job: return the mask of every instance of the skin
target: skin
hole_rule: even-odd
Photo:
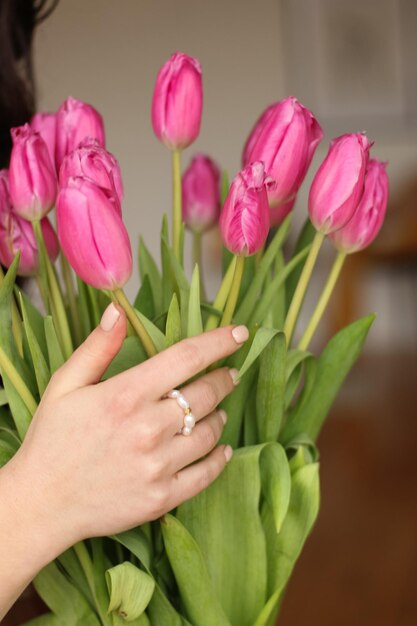
[[[139,365],[104,382],[100,382],[102,375],[119,350],[126,335],[126,319],[122,310],[110,304],[101,323],[63,366],[53,375],[21,447],[13,459],[0,470],[0,546],[0,620],[39,570],[73,544],[88,537],[111,535],[157,518],[207,487],[218,477],[233,453],[230,447],[217,446],[227,415],[215,408],[234,387],[235,370],[221,368],[202,375],[191,383],[183,384],[216,361],[236,352],[248,335],[246,327],[224,327],[183,341]],[[181,387],[197,420],[192,436],[178,435],[185,414],[174,399],[163,398],[170,389]]]

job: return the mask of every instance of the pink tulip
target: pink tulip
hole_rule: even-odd
[[[190,145],[199,134],[202,110],[202,81],[201,68],[199,60],[176,51],[161,68],[158,74],[153,95],[152,108],[152,122],[154,131],[158,139],[166,145],[170,150],[183,149]]]
[[[220,170],[214,161],[210,158],[202,154],[198,154],[192,159],[191,163],[183,175],[182,184],[182,196],[183,218],[186,225],[191,230],[195,232],[203,232],[207,230],[217,223],[220,213]]]
[[[309,195],[309,208],[310,218],[315,228],[324,234],[328,234],[342,228],[352,217],[363,194],[365,173],[368,163],[371,144],[364,133],[344,134],[332,140],[327,156],[319,168],[314,178]]]
[[[69,178],[81,177],[89,180],[99,186],[114,203],[116,209],[121,213],[121,203],[123,199],[123,186],[119,164],[114,156],[99,145],[96,140],[87,140],[82,141],[78,148],[65,157],[60,169],[59,178],[60,188],[67,187]]]
[[[364,192],[360,202],[353,216],[345,226],[330,235],[330,238],[337,248],[347,253],[352,253],[363,249],[369,245],[376,237],[383,223],[386,211],[388,199],[388,177],[386,171],[386,164],[374,159],[369,161],[365,179],[365,183]]]
[[[105,140],[104,125],[102,117],[96,109],[90,105],[74,98],[70,97],[62,103],[57,113],[56,130],[56,162],[58,173],[64,157],[77,148],[81,142],[87,138],[95,139],[101,147],[105,147]]]
[[[39,134],[31,129],[28,123],[23,126],[11,129],[13,144],[10,161],[9,174],[10,194],[15,213],[30,221],[38,220],[45,216],[54,206],[57,192],[57,183],[55,169],[50,159],[46,144]]]
[[[267,191],[273,183],[272,179],[266,176],[263,162],[255,162],[247,166],[234,178],[221,213],[219,224],[223,240],[226,247],[235,254],[249,256],[260,250],[266,241],[269,230],[270,222],[268,198]]]
[[[271,227],[275,227],[280,225],[289,214],[290,214],[294,207],[296,201],[296,197],[285,204],[270,207],[270,223]]]
[[[52,113],[44,113],[40,112],[35,114],[32,118],[30,124],[31,128],[36,132],[38,132],[46,144],[51,161],[52,164],[55,164],[55,155],[56,133],[56,115]]]
[[[85,178],[69,178],[66,187],[59,191],[57,205],[57,215],[58,235],[64,254],[75,271],[85,282],[99,289],[114,290],[123,286],[130,277],[132,270],[132,255],[129,237],[120,215],[114,209],[114,205],[105,192],[97,185]]]
[[[272,105],[265,110],[255,125],[246,143],[243,153],[243,166],[255,161],[264,161],[266,171],[276,182],[275,187],[268,192],[270,207],[286,207],[281,211],[275,212],[274,224],[278,224],[278,216],[288,214],[290,205],[294,199],[303,181],[316,149],[323,136],[322,130],[312,113],[293,97],[289,97]]]
[[[9,194],[8,170],[0,170],[0,263],[6,267],[10,266],[19,250],[21,254],[19,263],[18,274],[22,276],[31,276],[37,274],[39,267],[39,257],[32,223],[14,213]],[[59,251],[59,244],[54,230],[49,220],[45,217],[40,221],[46,245],[49,255],[53,261],[57,258]]]

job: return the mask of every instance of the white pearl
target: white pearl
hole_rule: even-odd
[[[176,398],[179,405],[183,410],[185,410],[189,408],[189,404],[188,402],[183,395],[180,394],[177,398]]]
[[[182,429],[182,433],[184,436],[188,436],[192,434],[192,428],[187,427],[183,427]]]
[[[190,414],[185,415],[184,420],[184,426],[192,429],[195,425],[196,421],[194,416],[192,413],[188,413]]]
[[[180,394],[179,390],[175,389],[173,390],[172,390],[167,394],[169,398],[176,399],[180,396]]]

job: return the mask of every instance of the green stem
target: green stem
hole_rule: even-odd
[[[41,266],[46,273],[46,283],[49,290],[49,294],[52,312],[56,326],[59,330],[59,334],[61,341],[64,356],[67,360],[73,352],[73,347],[71,335],[60,286],[45,245],[40,221],[38,220],[33,222],[33,226],[41,259]]]
[[[182,215],[182,193],[181,170],[181,150],[174,150],[172,153],[172,167],[173,189],[173,240],[172,244],[174,253],[179,262],[182,263],[181,254],[181,237]]]
[[[22,322],[16,302],[14,294],[12,294],[11,305],[12,329],[13,336],[20,356],[23,356],[23,337]],[[3,269],[0,264],[0,285],[3,283],[4,277]]]
[[[236,262],[237,257],[233,256],[225,274],[215,299],[213,303],[213,307],[218,310],[223,312],[231,286],[235,272]],[[213,314],[212,313],[207,320],[205,327],[205,331],[211,330],[218,327],[219,317]]]
[[[329,301],[344,263],[346,256],[346,252],[339,251],[336,257],[329,275],[322,293],[311,318],[303,336],[300,341],[298,347],[301,350],[307,350],[309,345],[322,317]]]
[[[35,280],[37,285],[40,296],[44,305],[46,314],[50,313],[50,306],[45,288],[44,283],[41,276],[39,274],[35,276]]]
[[[151,339],[143,325],[122,289],[113,290],[117,300],[117,301],[123,308],[133,328],[140,339],[149,357],[156,355],[157,351]]]
[[[307,288],[321,247],[325,237],[323,233],[317,231],[315,236],[301,274],[288,311],[284,326],[284,331],[287,341],[287,345],[290,345],[292,337],[298,318],[306,293]]]
[[[86,578],[89,587],[98,613],[103,625],[106,626],[111,626],[112,622],[111,617],[104,613],[103,612],[97,596],[94,573],[93,564],[86,546],[84,542],[82,541],[73,546],[73,548],[79,561]]]
[[[231,323],[237,302],[240,290],[244,268],[245,262],[245,257],[237,254],[236,259],[236,264],[232,282],[229,294],[226,305],[220,325],[221,326],[225,326]]]
[[[60,257],[61,261],[62,273],[64,280],[68,301],[74,333],[77,345],[79,345],[82,341],[82,331],[79,317],[75,290],[71,268],[62,250],[61,249]]]
[[[4,351],[2,347],[0,347],[0,367],[4,374],[8,377],[32,416],[33,416],[37,409],[37,405],[36,401],[18,372],[12,362]]]
[[[202,232],[193,232],[193,244],[192,248],[193,260],[193,268],[197,264],[199,268],[200,272],[200,296],[202,301],[206,301],[206,294],[204,284],[203,275],[202,252]]]

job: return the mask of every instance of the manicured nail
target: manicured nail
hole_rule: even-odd
[[[233,450],[231,446],[229,445],[227,445],[224,449],[224,454],[226,458],[226,462],[229,462],[233,455]]]
[[[235,327],[232,331],[232,335],[235,341],[239,344],[243,343],[247,340],[249,336],[249,332],[246,326],[242,325]]]
[[[227,420],[227,416],[226,412],[222,409],[221,408],[218,412],[223,422],[223,424],[226,424]]]
[[[239,375],[239,371],[235,368],[230,368],[229,371],[229,373],[235,386],[239,384],[240,382],[240,380],[238,380]]]
[[[101,329],[107,332],[112,330],[116,324],[120,316],[120,312],[113,303],[110,303],[104,312],[101,319],[100,325]]]

